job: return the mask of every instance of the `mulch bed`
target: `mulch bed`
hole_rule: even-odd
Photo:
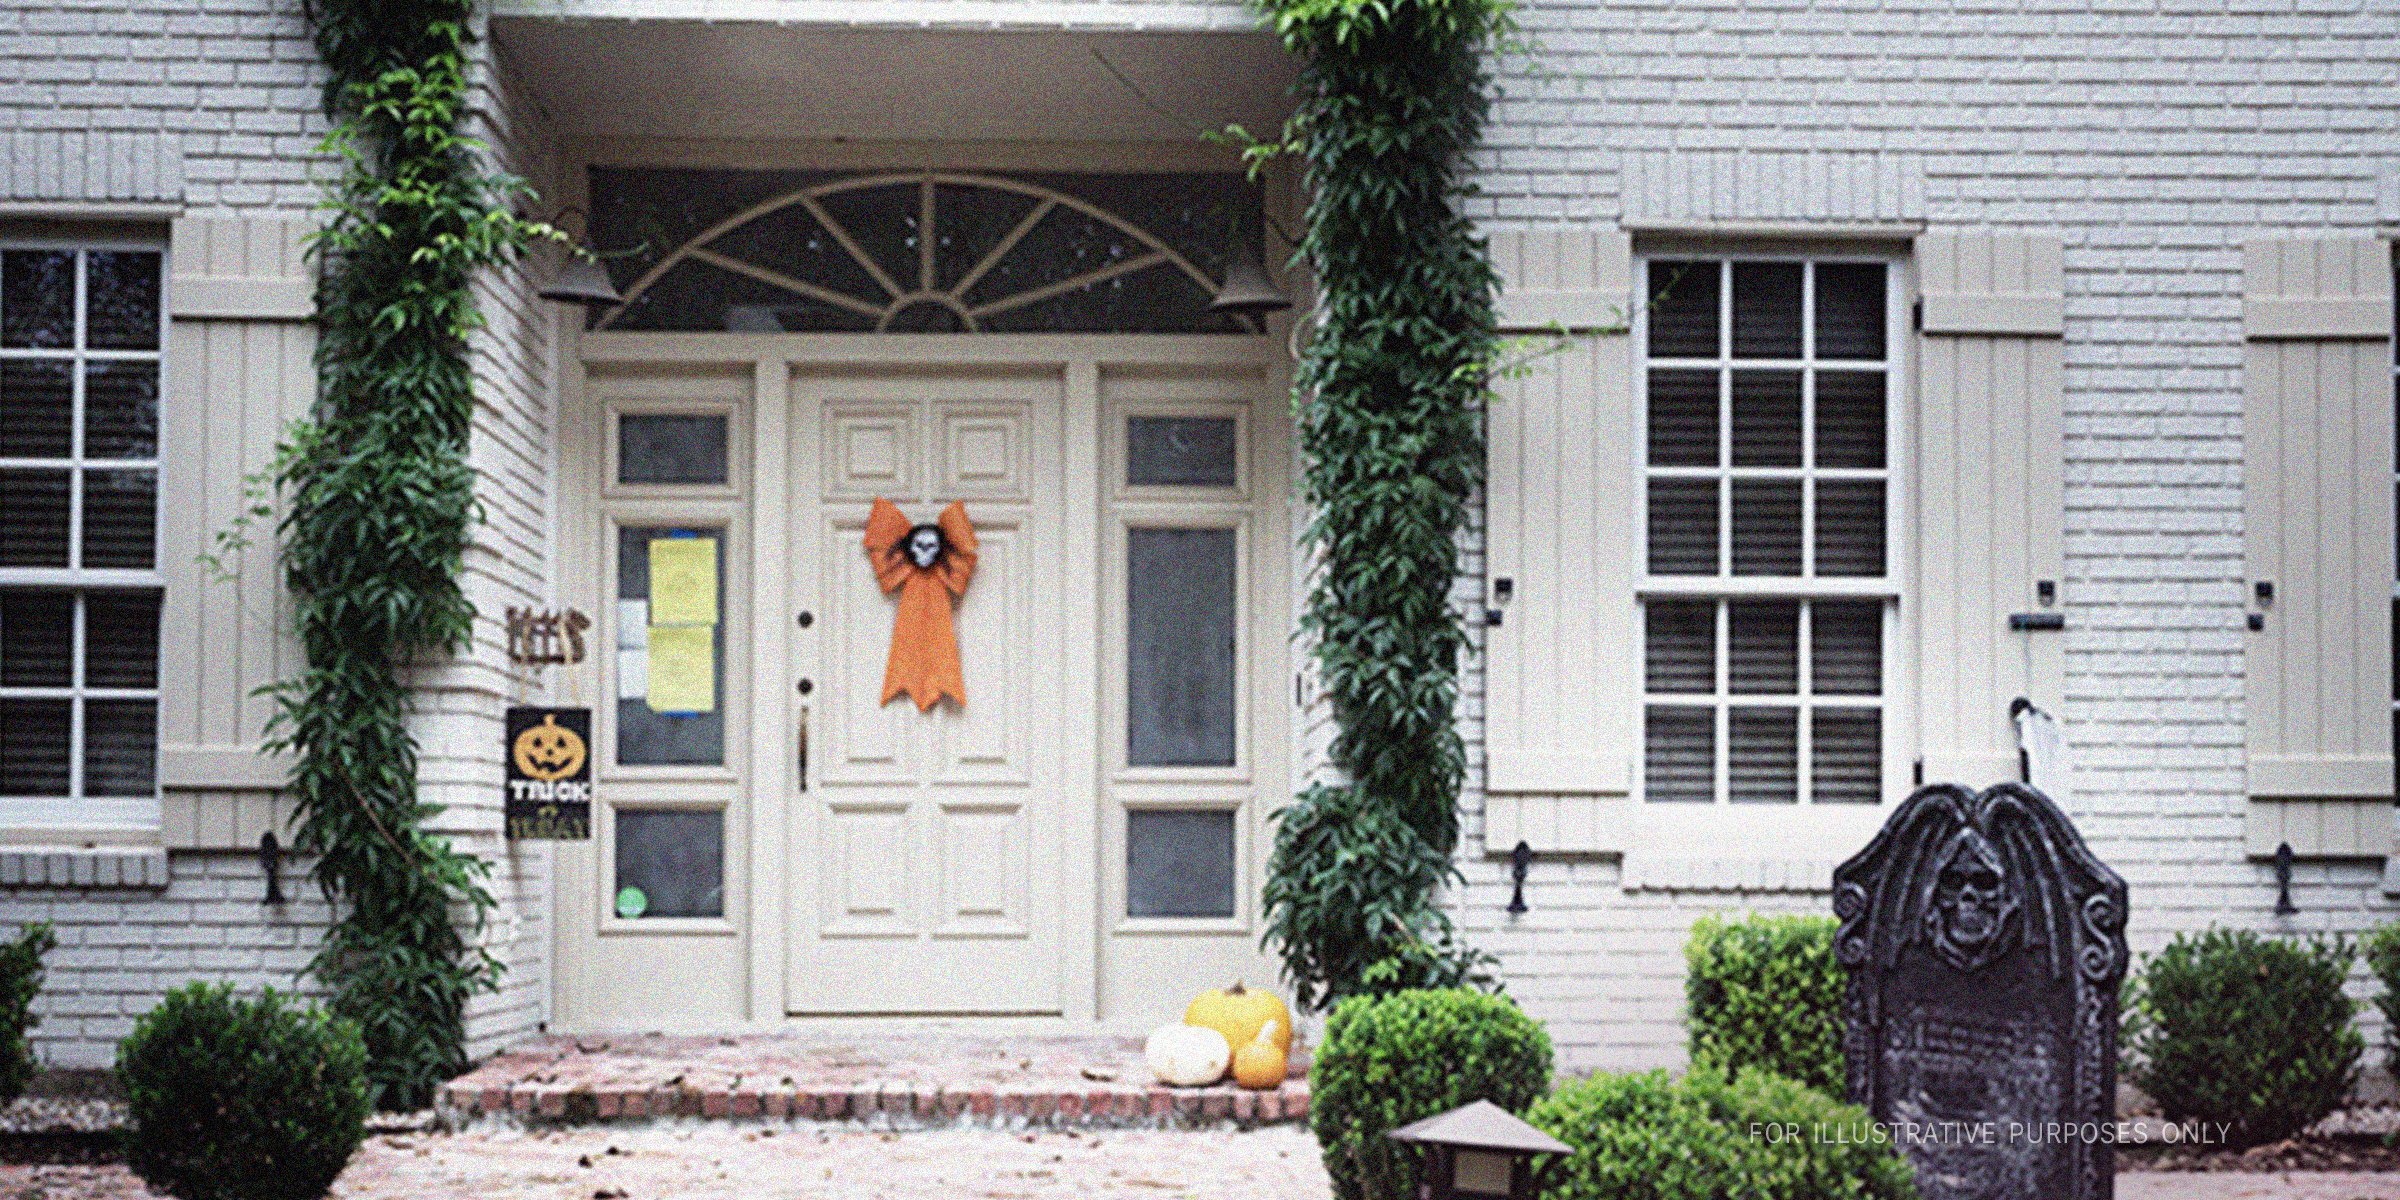
[[[2400,1171],[2400,1150],[2381,1137],[2353,1135],[2306,1135],[2241,1151],[2190,1146],[2120,1146],[2117,1153],[2118,1170],[2205,1172],[2272,1172],[2295,1171],[2382,1172]]]

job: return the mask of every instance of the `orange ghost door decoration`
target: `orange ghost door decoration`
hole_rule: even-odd
[[[953,620],[953,601],[967,588],[977,561],[977,539],[962,503],[951,502],[933,524],[912,526],[899,508],[884,498],[875,499],[866,525],[863,542],[881,590],[898,593],[898,605],[880,703],[886,704],[905,692],[923,712],[932,709],[945,694],[964,705],[963,675]]]

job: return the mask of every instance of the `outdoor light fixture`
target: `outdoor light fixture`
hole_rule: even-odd
[[[1223,284],[1209,305],[1210,311],[1241,316],[1260,317],[1292,307],[1292,301],[1277,288],[1257,257],[1237,249],[1227,268]]]
[[[601,263],[597,250],[589,244],[588,235],[563,251],[563,261],[548,284],[538,289],[537,294],[542,299],[594,308],[611,307],[622,303],[623,299]],[[571,207],[561,211],[552,221],[562,219],[570,212],[582,213],[582,209]]]
[[[1553,1157],[1537,1173],[1530,1162],[1536,1155],[1566,1155],[1574,1149],[1485,1099],[1405,1126],[1385,1135],[1395,1141],[1426,1147],[1416,1200],[1534,1200],[1550,1168],[1563,1159]]]

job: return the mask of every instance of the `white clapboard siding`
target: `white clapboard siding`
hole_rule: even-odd
[[[233,578],[221,578],[198,561],[250,505],[245,482],[269,465],[286,424],[305,415],[315,393],[306,221],[281,217],[207,216],[175,220],[170,243],[169,311],[172,318],[162,421],[162,512],[159,563],[165,582],[161,660],[161,741],[162,835],[170,847],[250,847],[274,819],[283,765],[257,753],[271,703],[255,690],[293,674],[301,662],[280,585],[272,517],[251,523],[248,549],[223,560]]]
[[[1486,850],[1506,854],[1520,839],[1542,853],[1593,853],[1622,850],[1638,712],[1635,582],[1637,443],[1627,318],[1631,307],[1631,242],[1618,230],[1559,227],[1494,233],[1490,248],[1502,281],[1500,319],[1510,364],[1490,398],[1486,602],[1501,618],[1486,634]]]
[[[2246,602],[2261,627],[2246,634],[2246,714],[2250,852],[2264,856],[2286,841],[2303,856],[2384,857],[2392,848],[2391,598],[2394,575],[2394,415],[2392,383],[2392,258],[2381,239],[2349,237],[2252,242],[2245,251],[2244,439]]]
[[[1916,723],[1924,781],[1983,785],[2020,778],[2010,703],[2021,696],[2054,713],[2062,711],[2063,655],[2059,630],[2012,630],[2011,615],[2064,611],[2062,374],[2063,278],[2061,242],[2051,235],[1942,230],[1920,236],[1915,247],[1921,299],[1918,403],[1911,417],[1914,438],[1913,511]],[[2051,584],[2051,603],[2042,604],[2040,584]]]

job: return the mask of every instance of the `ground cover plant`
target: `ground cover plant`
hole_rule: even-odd
[[[1687,1023],[1690,1057],[1695,1067],[1730,1074],[1746,1067],[1769,1070],[1830,1094],[1840,1094],[1845,1086],[1840,1004],[1847,977],[1834,958],[1835,919],[1817,916],[1753,916],[1737,920],[1712,915],[1695,922],[1687,946]]]
[[[2180,935],[2145,962],[2129,984],[2123,1035],[2125,1076],[2160,1105],[2170,1120],[2223,1123],[2229,1143],[2238,1148],[2278,1141],[2301,1132],[2341,1106],[2355,1081],[2364,1041],[2352,1024],[2356,1005],[2343,991],[2354,953],[2339,939],[2274,938],[2243,930],[2213,929],[2204,933]]]
[[[357,1025],[269,990],[255,999],[238,998],[228,986],[195,983],[169,993],[122,1044],[116,1071],[127,1101],[126,1162],[147,1184],[179,1200],[310,1200],[323,1195],[362,1141],[370,1103],[367,1047]]]
[[[1383,1200],[1416,1195],[1416,1155],[1383,1135],[1390,1130],[1482,1098],[1519,1114],[1549,1090],[1553,1054],[1547,1031],[1508,999],[1471,989],[1443,989],[1356,996],[1337,1004],[1328,1020],[1324,1042],[1312,1060],[1310,1120],[1337,1200]]]

